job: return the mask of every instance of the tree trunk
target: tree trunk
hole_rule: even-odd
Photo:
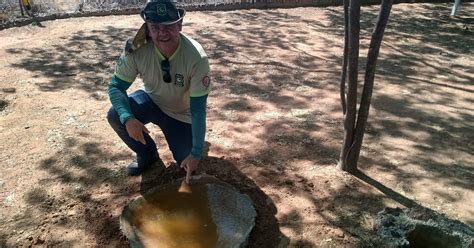
[[[381,7],[376,26],[373,32],[367,57],[366,71],[365,74],[364,85],[359,108],[355,130],[355,136],[353,142],[352,148],[349,152],[346,163],[348,167],[357,169],[357,162],[359,157],[368,117],[373,89],[376,64],[380,48],[383,38],[384,31],[388,20],[393,2],[393,0],[382,0]]]
[[[344,10],[344,42],[343,59],[342,72],[340,84],[340,93],[341,103],[344,116],[346,113],[346,81],[347,75],[348,51],[348,31],[349,15],[348,11],[349,7],[349,0],[343,0]]]
[[[360,32],[360,0],[350,0],[349,7],[349,29],[348,46],[349,44],[348,53],[348,81],[347,104],[347,111],[344,120],[344,129],[345,131],[343,145],[338,166],[342,170],[351,172],[355,168],[349,168],[347,162],[347,156],[352,147],[354,136],[354,130],[356,118],[357,106],[357,92],[358,70],[359,48],[359,44],[360,40],[359,36]]]
[[[367,58],[367,62],[362,95],[359,109],[357,114],[357,72],[359,47],[360,15],[360,2],[357,0],[350,0],[349,7],[349,25],[348,50],[349,76],[347,96],[347,111],[344,111],[346,100],[343,90],[345,90],[345,73],[344,62],[341,83],[341,93],[344,115],[344,138],[338,166],[341,169],[352,173],[357,171],[357,164],[360,153],[366,125],[368,117],[373,89],[376,64],[384,32],[390,13],[393,2],[393,0],[382,0],[381,8],[376,25],[372,36]],[[345,49],[347,44],[345,43]]]

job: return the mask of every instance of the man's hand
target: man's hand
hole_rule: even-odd
[[[197,169],[200,161],[201,160],[193,158],[191,155],[188,155],[188,157],[182,161],[180,167],[185,169],[186,173],[186,183],[189,183],[191,178],[192,172]]]
[[[135,140],[145,145],[146,143],[143,133],[149,133],[148,129],[147,129],[143,123],[138,120],[134,118],[127,120],[125,124],[126,130],[129,136]]]

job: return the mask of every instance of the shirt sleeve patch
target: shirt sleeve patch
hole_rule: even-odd
[[[206,88],[208,88],[210,85],[210,80],[209,76],[206,75],[202,80],[202,85]]]

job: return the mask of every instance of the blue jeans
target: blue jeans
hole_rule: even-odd
[[[184,159],[190,154],[192,146],[192,129],[191,124],[176,120],[165,114],[150,98],[147,93],[142,90],[138,90],[129,95],[129,99],[131,110],[136,119],[145,124],[152,123],[159,126],[163,132],[173,156],[179,166]],[[144,133],[146,145],[132,139],[128,134],[124,126],[120,121],[118,114],[112,106],[107,115],[108,122],[114,130],[130,149],[135,152],[139,163],[151,163],[158,158],[158,154],[156,144],[149,134]],[[148,164],[142,165],[147,166]]]

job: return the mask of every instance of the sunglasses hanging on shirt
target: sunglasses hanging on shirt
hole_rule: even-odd
[[[163,73],[163,81],[167,83],[171,83],[172,80],[170,70],[170,63],[168,59],[167,58],[161,62],[161,69]]]

